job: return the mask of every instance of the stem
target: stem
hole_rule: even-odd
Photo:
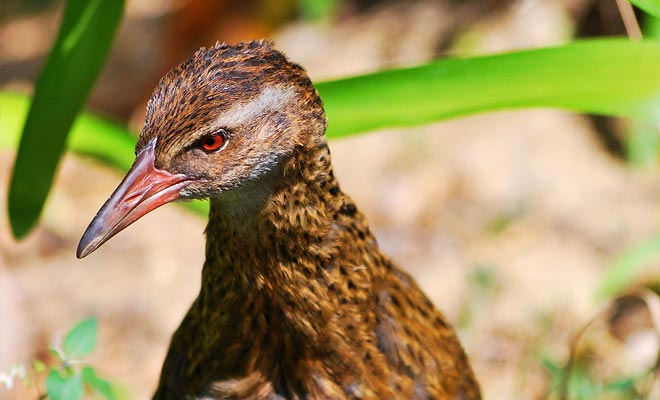
[[[642,40],[642,33],[633,9],[632,5],[626,0],[616,0],[617,7],[622,18],[627,34],[631,40]]]
[[[32,366],[31,368],[26,368],[26,369],[30,375],[32,382],[37,393],[37,399],[39,400],[47,398],[47,394],[42,394],[39,382],[37,378],[37,373]]]

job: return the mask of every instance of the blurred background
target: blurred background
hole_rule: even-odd
[[[575,398],[637,398],[635,393],[660,393],[657,381],[660,344],[644,302],[599,292],[612,269],[640,258],[636,251],[659,234],[660,168],[657,157],[631,164],[625,146],[625,121],[537,109],[484,114],[411,129],[376,132],[330,142],[337,177],[369,219],[382,247],[418,280],[430,297],[457,327],[487,399],[554,399],[574,335],[591,320],[595,321],[582,335],[573,367]],[[614,0],[246,0],[129,0],[110,58],[88,102],[89,109],[140,131],[150,93],[162,75],[202,46],[268,37],[293,60],[305,67],[315,82],[400,66],[414,65],[439,57],[488,53],[565,43],[577,37],[626,34]],[[147,216],[84,260],[75,260],[75,246],[88,223],[122,177],[118,172],[86,158],[65,156],[39,226],[27,239],[17,242],[12,238],[4,209],[14,151],[0,151],[0,358],[0,372],[16,362],[33,358],[48,359],[48,346],[78,321],[90,315],[99,316],[99,345],[91,360],[97,371],[123,387],[135,399],[148,398],[154,388],[170,337],[197,293],[203,259],[205,219],[173,204]],[[64,2],[49,0],[5,0],[0,3],[0,88],[30,93],[58,30]],[[657,292],[660,285],[660,257],[646,257],[626,289],[646,287]],[[36,391],[19,386],[10,392],[0,385],[0,399],[36,399]],[[611,312],[599,313],[608,304]]]

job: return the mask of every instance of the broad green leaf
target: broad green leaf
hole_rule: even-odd
[[[47,392],[49,400],[77,400],[82,399],[83,393],[83,387],[82,376],[79,374],[74,374],[67,376],[62,376],[58,370],[52,369],[46,380]]]
[[[116,398],[112,385],[107,381],[99,377],[98,376],[93,368],[88,366],[85,366],[82,371],[82,376],[85,383],[91,388],[100,394],[105,398],[109,400],[115,400]]]
[[[440,60],[418,67],[387,71],[317,84],[328,115],[328,136],[340,137],[364,131],[392,127],[411,126],[473,113],[511,108],[551,107],[589,113],[635,117],[656,124],[660,123],[660,46],[655,42],[632,42],[622,39],[602,39],[576,42],[562,46],[488,56]]]
[[[122,14],[124,0],[68,0],[66,5],[60,29],[54,46],[37,82],[33,101],[24,126],[11,180],[8,201],[9,218],[14,236],[20,238],[28,234],[38,219],[51,186],[53,177],[66,143],[68,133],[74,120],[84,103],[103,65]]]
[[[642,10],[651,15],[657,18],[660,18],[660,0],[627,0],[631,3]]]
[[[597,294],[598,299],[614,296],[626,288],[653,263],[658,263],[660,259],[660,232],[640,244],[624,252],[615,259],[613,263],[609,266],[602,279]]]
[[[69,359],[78,359],[88,355],[96,348],[98,323],[96,318],[92,317],[78,323],[74,328],[69,331],[64,340],[63,347],[64,352]]]

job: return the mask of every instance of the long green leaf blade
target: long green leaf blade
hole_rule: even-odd
[[[627,287],[631,285],[637,277],[644,274],[647,268],[651,268],[655,263],[656,267],[659,259],[660,261],[660,233],[657,233],[643,242],[625,251],[616,258],[604,273],[597,291],[597,299],[601,299],[613,296],[619,293]]]
[[[18,239],[27,234],[37,221],[52,183],[53,177],[66,143],[68,133],[75,118],[82,107],[103,65],[122,14],[124,0],[68,0],[58,37],[37,83],[33,101],[24,126],[11,180],[8,202],[9,216],[13,233]]]
[[[68,147],[77,154],[92,157],[104,163],[124,171],[129,169],[134,159],[134,149],[136,138],[127,128],[119,124],[87,112],[81,112],[74,122],[68,141]],[[21,136],[21,129],[28,111],[30,103],[30,98],[24,95],[10,92],[0,92],[0,129],[3,133],[0,137],[0,149],[9,149],[17,147]]]
[[[660,18],[660,0],[627,0],[631,3],[637,7],[643,10],[647,13],[657,18]]]
[[[134,159],[134,149],[136,138],[128,129],[121,125],[100,117],[93,115],[88,112],[81,112],[72,126],[68,145],[71,150],[77,154],[90,157],[124,172],[130,168]],[[22,125],[28,111],[30,98],[20,94],[8,92],[0,92],[0,133],[0,149],[12,149],[16,147],[19,141]],[[208,201],[195,201],[183,203],[187,208],[203,215],[208,215]]]
[[[636,117],[657,125],[660,119],[660,47],[654,42],[630,42],[619,38],[571,43],[565,46],[482,57],[436,61],[416,68],[393,70],[317,84],[328,114],[330,137],[339,137],[394,126],[413,126],[472,113],[508,108],[537,107],[557,107],[577,111]],[[125,171],[129,168],[133,159],[134,138],[125,128],[84,112],[74,125],[69,146],[74,152],[92,156]],[[12,146],[20,134],[17,128],[23,119],[28,100],[23,96],[0,92],[0,108],[6,111],[0,114],[0,130],[9,134],[0,136],[0,148]],[[209,206],[203,202],[187,203],[189,207],[205,214]]]
[[[655,42],[632,42],[622,39],[603,39],[570,43],[563,46],[488,56],[442,60],[412,68],[387,71],[317,84],[328,115],[330,137],[340,137],[364,131],[392,127],[412,126],[472,113],[510,108],[549,107],[600,114],[636,117],[656,124],[660,122],[660,46]]]

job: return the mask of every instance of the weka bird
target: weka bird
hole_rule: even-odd
[[[165,203],[178,199],[210,198],[211,204],[201,291],[171,341],[154,399],[414,399],[478,399],[481,395],[468,360],[451,326],[410,277],[381,252],[366,220],[349,197],[342,192],[332,170],[329,151],[324,134],[327,123],[320,98],[303,68],[289,61],[267,41],[204,48],[164,76],[148,104],[145,124],[136,147],[137,158],[130,171],[90,224],[79,245],[77,255],[82,258],[143,215]]]

